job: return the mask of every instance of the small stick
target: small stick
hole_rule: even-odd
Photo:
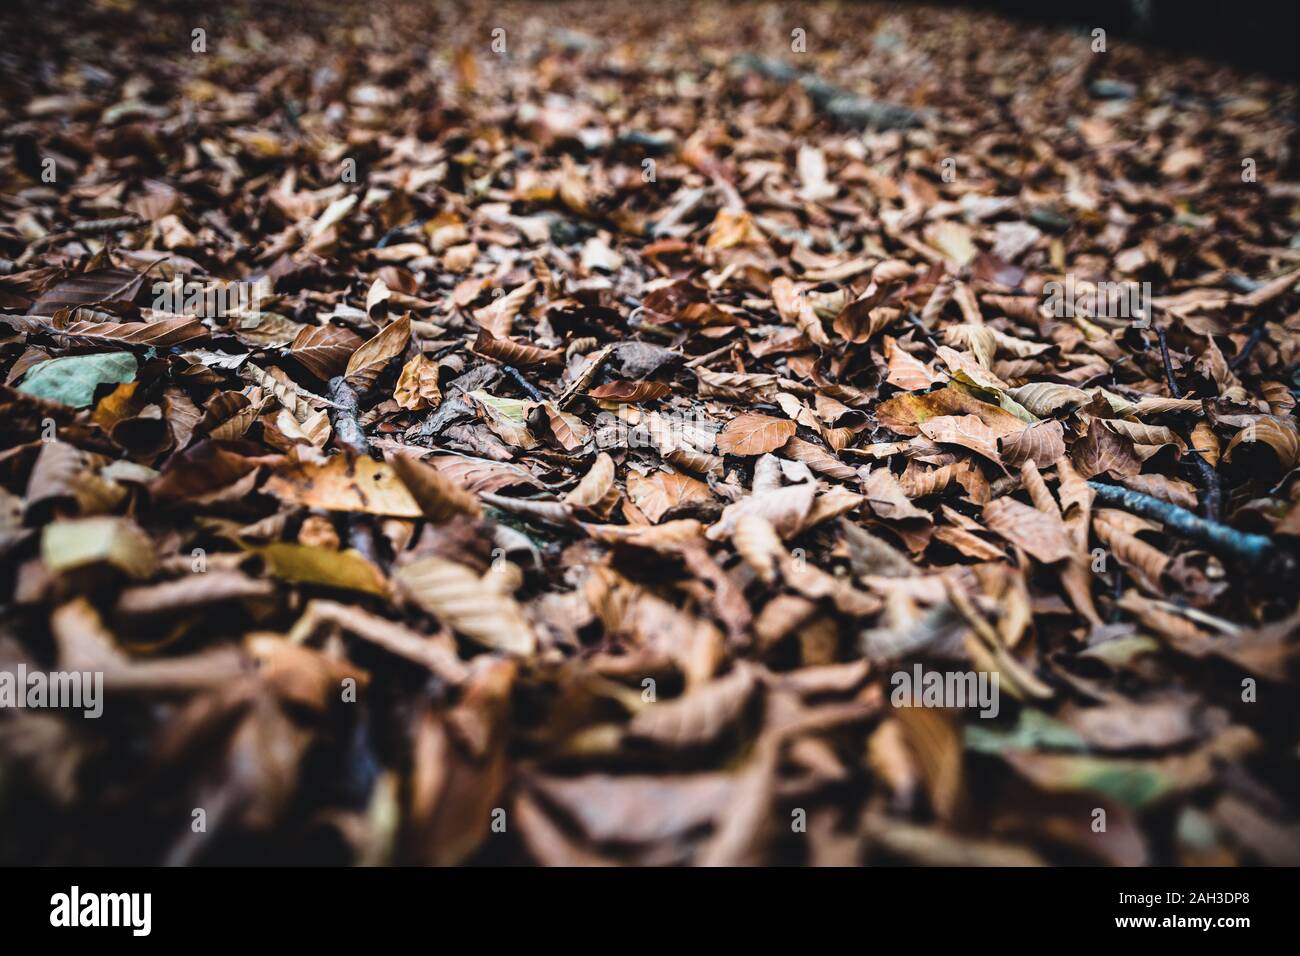
[[[1155,328],[1167,381],[1171,396],[1175,399],[1181,399],[1183,395],[1182,391],[1175,381],[1165,331],[1161,328]]]
[[[1231,360],[1228,364],[1229,369],[1235,372],[1239,368],[1246,362],[1254,349],[1265,335],[1267,323],[1262,320],[1256,323],[1240,353]]]
[[[938,343],[929,329],[925,326],[920,317],[913,312],[909,311],[906,317],[908,322],[917,329],[931,347],[938,348]]]
[[[1183,508],[1133,490],[1089,480],[1088,484],[1103,504],[1124,509],[1140,516],[1162,523],[1167,530],[1203,544],[1212,549],[1252,565],[1282,574],[1285,570],[1279,566],[1293,564],[1289,557],[1279,550],[1268,536],[1237,531],[1218,522],[1202,518]]]
[[[127,216],[97,220],[82,220],[71,224],[65,230],[49,233],[34,240],[27,248],[22,257],[18,260],[19,264],[25,263],[30,256],[56,243],[81,236],[103,234],[139,228],[147,224],[137,216]]]
[[[1188,452],[1189,456],[1200,472],[1202,481],[1202,490],[1204,494],[1203,508],[1206,518],[1211,521],[1218,521],[1221,513],[1221,489],[1219,476],[1217,472],[1196,449],[1192,448],[1189,440],[1188,445]]]
[[[358,396],[356,392],[342,375],[330,380],[330,397],[336,407],[332,415],[336,440],[340,446],[360,456],[369,456],[370,450],[369,443],[359,419]]]
[[[1206,518],[1211,521],[1218,521],[1221,511],[1221,483],[1217,471],[1192,446],[1189,435],[1187,441],[1189,456],[1200,472],[1204,499],[1202,505]],[[1168,386],[1172,397],[1179,400],[1183,397],[1182,391],[1175,381],[1165,330],[1157,327],[1155,331],[1158,339]]]
[[[523,377],[520,371],[511,366],[505,365],[502,368],[529,396],[532,400],[540,402],[545,400],[545,395]]]
[[[96,234],[135,229],[145,225],[145,221],[137,216],[132,215],[122,217],[94,220],[84,220],[73,223],[70,227],[70,231],[78,235]]]
[[[330,397],[336,407],[331,412],[334,428],[334,440],[344,449],[360,457],[370,457],[369,443],[359,419],[359,397],[344,376],[337,376],[329,381]],[[349,546],[361,554],[372,563],[380,567],[386,566],[380,554],[373,515],[356,513],[348,515],[345,522],[346,534]]]
[[[667,330],[649,324],[641,320],[639,313],[643,310],[639,306],[628,316],[627,323],[629,327],[644,334],[659,338],[665,341],[672,341],[676,337]]]
[[[720,356],[733,349],[736,343],[732,342],[725,345],[720,348],[699,356],[690,360],[685,363],[685,367],[690,368],[698,367],[702,365],[706,365],[715,358]]]

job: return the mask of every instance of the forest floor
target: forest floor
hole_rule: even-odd
[[[1002,864],[1300,864],[1299,670],[1300,179],[1297,88],[1119,41],[927,6],[632,3],[159,5],[110,0],[0,13],[0,556],[0,863]]]

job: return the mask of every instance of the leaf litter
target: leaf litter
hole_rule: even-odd
[[[199,42],[183,17],[128,1],[92,5],[75,30],[10,11],[0,152],[0,346],[4,427],[2,668],[103,674],[103,716],[21,708],[0,711],[0,860],[7,862],[284,862],[591,865],[1300,863],[1297,750],[1300,318],[1296,88],[1120,43],[1098,56],[1087,37],[963,13],[867,5],[749,6],[743,31],[726,5],[502,4],[490,8],[306,6],[289,25],[239,4]],[[899,682],[923,672],[996,676],[996,714],[940,696],[912,707]]]

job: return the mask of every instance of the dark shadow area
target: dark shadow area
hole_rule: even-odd
[[[1228,62],[1246,70],[1264,72],[1292,79],[1300,78],[1300,58],[1296,54],[1297,27],[1300,23],[1300,4],[1275,0],[1245,0],[1229,3],[1213,0],[1061,0],[1052,3],[1041,0],[958,0],[946,5],[999,12],[1029,22],[1078,27],[1087,31],[1100,27],[1106,29],[1108,36],[1136,40],[1185,54],[1191,54]]]

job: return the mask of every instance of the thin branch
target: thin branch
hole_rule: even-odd
[[[528,381],[519,370],[512,366],[504,365],[503,369],[525,392],[534,401],[544,401],[546,396]]]
[[[1193,448],[1189,433],[1186,439],[1190,459],[1196,466],[1201,476],[1202,506],[1206,519],[1218,522],[1221,512],[1221,483],[1217,471]],[[1157,327],[1156,331],[1168,387],[1173,398],[1181,399],[1183,394],[1175,379],[1167,342],[1166,333],[1163,328]]]
[[[1288,556],[1281,552],[1267,536],[1237,531],[1218,522],[1204,519],[1181,507],[1126,488],[1090,481],[1089,485],[1103,504],[1126,510],[1143,517],[1162,523],[1166,530],[1195,541],[1221,554],[1235,558],[1253,566],[1281,573],[1280,564],[1292,564]]]
[[[1166,375],[1167,384],[1173,399],[1180,399],[1184,396],[1181,389],[1176,383],[1172,367],[1165,330],[1158,327],[1155,329],[1158,340],[1163,364]]]
[[[1262,319],[1256,322],[1243,348],[1228,364],[1229,369],[1235,372],[1239,368],[1248,360],[1254,349],[1264,337],[1268,323]]]
[[[705,354],[696,357],[684,363],[686,368],[693,368],[706,365],[714,359],[734,349],[736,343],[730,342],[719,348]]]
[[[1211,521],[1218,521],[1221,513],[1221,484],[1219,475],[1214,468],[1188,441],[1188,454],[1190,459],[1197,467],[1201,476],[1201,489],[1203,493],[1202,508],[1207,519]]]
[[[335,406],[332,411],[335,439],[340,446],[360,456],[368,456],[370,452],[369,443],[359,419],[359,400],[356,392],[346,381],[343,376],[338,376],[330,380],[330,397]]]

